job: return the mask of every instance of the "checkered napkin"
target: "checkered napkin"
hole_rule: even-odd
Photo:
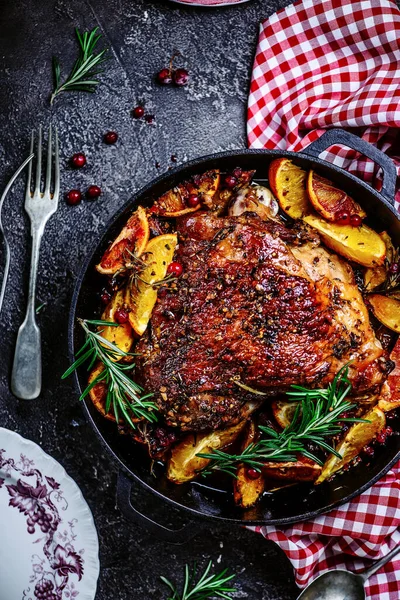
[[[304,0],[276,13],[262,23],[254,64],[248,107],[248,139],[250,147],[300,151],[321,135],[326,128],[339,127],[347,129],[375,145],[394,160],[400,177],[400,24],[400,13],[395,2],[388,0],[355,1],[349,0]],[[303,587],[317,576],[332,568],[344,568],[356,572],[362,571],[400,542],[400,468],[399,464],[374,486],[344,506],[316,519],[280,530],[272,526],[251,528],[279,544],[295,567],[297,585]],[[380,189],[381,182],[378,168],[369,160],[346,148],[336,145],[320,156],[342,167]],[[391,562],[369,580],[366,589],[369,598],[375,600],[400,600],[400,559]],[[398,185],[396,200],[399,208],[400,190]]]
[[[241,4],[250,0],[171,0],[174,2],[180,4],[198,6],[203,7],[216,7],[221,6],[228,5]]]
[[[400,82],[400,12],[394,0],[355,1],[351,0],[304,0],[276,13],[262,23],[254,64],[248,106],[248,139],[250,147],[300,151],[321,135],[326,128],[337,127],[348,129],[375,145],[393,159],[400,175]],[[380,189],[379,168],[371,161],[359,156],[357,152],[335,145],[321,157],[351,172]],[[396,198],[398,208],[400,201],[400,190],[398,186]]]

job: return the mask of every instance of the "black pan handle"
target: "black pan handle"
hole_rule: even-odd
[[[160,524],[143,514],[134,507],[131,501],[131,493],[134,482],[121,470],[118,475],[117,488],[116,494],[117,506],[128,520],[132,521],[145,528],[159,539],[172,544],[180,545],[188,542],[204,528],[199,524],[192,521],[188,523],[183,527],[177,530],[170,529]]]
[[[358,151],[372,160],[381,167],[383,174],[383,181],[382,188],[380,192],[383,197],[394,206],[395,191],[397,176],[396,169],[393,162],[388,156],[378,149],[364,140],[353,134],[341,129],[333,128],[328,130],[317,140],[305,148],[302,153],[313,157],[317,157],[325,150],[332,145],[341,144]]]

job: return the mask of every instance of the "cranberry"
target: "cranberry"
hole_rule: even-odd
[[[99,197],[101,194],[101,189],[100,187],[95,185],[91,185],[88,189],[86,193],[87,198],[91,199],[95,199]]]
[[[181,87],[187,85],[189,78],[189,74],[187,70],[183,68],[178,68],[173,72],[173,76],[174,82],[177,86]]]
[[[66,200],[68,204],[72,206],[80,203],[82,198],[82,195],[80,191],[76,189],[71,189],[66,195]]]
[[[171,155],[171,161],[175,163],[176,163],[178,159],[177,159],[176,155]]]
[[[118,139],[118,135],[117,133],[113,131],[108,131],[104,136],[104,142],[109,145],[112,145],[116,143]]]
[[[389,436],[393,433],[393,429],[389,426],[382,429],[382,430],[376,437],[376,441],[380,444],[384,444],[386,441],[388,436]]]
[[[86,163],[86,157],[84,153],[77,153],[72,156],[71,161],[72,166],[76,168],[82,168]]]
[[[170,274],[177,275],[175,276],[179,276],[181,275],[183,271],[183,267],[181,263],[177,262],[173,262],[171,263],[170,263],[167,269],[167,273]]]
[[[101,302],[105,305],[107,305],[111,299],[111,295],[109,291],[105,290],[103,290],[101,296],[100,295]]]
[[[138,105],[140,106],[135,107],[132,112],[134,118],[138,119],[143,117],[145,113],[143,106]]]
[[[239,178],[242,176],[242,169],[239,167],[238,167],[233,170],[232,175],[238,179]]]
[[[388,270],[390,274],[397,274],[400,270],[400,264],[398,263],[393,263],[389,266]]]
[[[354,227],[360,227],[362,224],[362,218],[357,214],[352,214],[350,217],[350,225],[352,225]]]
[[[190,194],[186,201],[187,206],[191,208],[198,206],[199,202],[199,198],[197,194]]]
[[[119,324],[124,324],[128,322],[129,318],[129,314],[127,310],[121,308],[116,310],[114,315],[115,321]]]
[[[145,121],[150,124],[154,122],[155,116],[153,114],[149,114],[145,116]]]
[[[229,189],[233,189],[235,187],[237,183],[237,179],[235,176],[231,175],[226,175],[224,181],[225,186]]]
[[[157,76],[157,80],[160,84],[164,85],[168,85],[172,83],[172,74],[171,69],[167,68],[164,68],[158,72]]]
[[[349,213],[345,211],[342,211],[338,213],[336,218],[336,222],[342,225],[349,225],[350,223],[350,217]]]
[[[253,468],[248,468],[246,472],[246,475],[249,479],[254,480],[258,479],[260,476],[260,472]]]

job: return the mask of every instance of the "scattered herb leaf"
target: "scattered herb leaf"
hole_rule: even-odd
[[[98,26],[90,32],[85,32],[81,34],[77,28],[75,30],[79,45],[79,55],[70,73],[64,83],[61,82],[61,69],[59,60],[53,56],[53,70],[55,87],[50,99],[50,104],[53,104],[54,99],[62,92],[73,91],[83,91],[93,93],[100,82],[95,78],[100,72],[98,68],[107,58],[107,48],[95,54],[96,46],[101,37],[98,33]]]
[[[210,561],[204,572],[196,583],[196,563],[191,571],[188,565],[185,565],[185,577],[182,592],[179,593],[177,587],[162,575],[161,580],[168,586],[172,593],[167,600],[205,600],[211,598],[223,598],[229,600],[233,597],[228,594],[237,590],[227,584],[236,576],[234,575],[227,575],[227,568],[218,574],[212,575],[209,574],[213,563]]]

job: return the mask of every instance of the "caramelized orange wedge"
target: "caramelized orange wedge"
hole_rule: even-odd
[[[307,190],[310,201],[317,212],[329,221],[333,222],[337,221],[339,213],[345,212],[351,215],[357,215],[365,219],[366,214],[359,204],[352,199],[347,193],[336,187],[331,181],[320,176],[311,169],[308,174],[307,185]]]
[[[104,254],[100,262],[96,267],[99,272],[106,275],[114,275],[132,261],[132,257],[139,257],[144,250],[149,239],[150,232],[146,212],[140,205],[137,210],[133,213],[120,233]]]
[[[142,335],[146,329],[157,299],[157,290],[154,285],[164,279],[166,275],[168,266],[172,261],[177,243],[177,234],[165,234],[154,238],[147,244],[143,257],[143,261],[146,265],[144,269],[140,274],[140,280],[127,287],[126,302],[130,310],[129,317],[131,326],[138,335]]]
[[[307,172],[304,171],[290,160],[285,158],[273,160],[269,167],[269,172],[268,176],[271,189],[278,202],[281,209],[289,216],[294,219],[300,219],[311,211],[311,208],[306,189]]]

